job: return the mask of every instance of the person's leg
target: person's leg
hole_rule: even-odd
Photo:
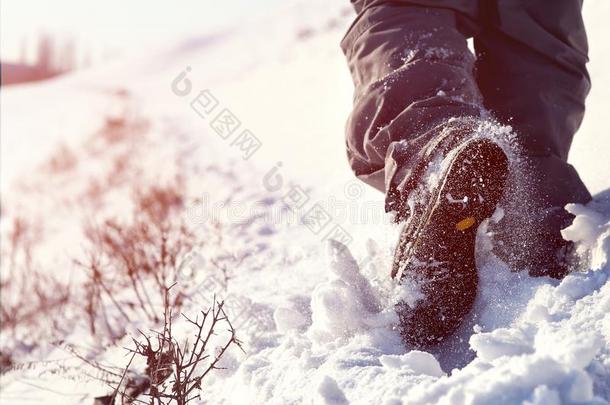
[[[440,0],[380,1],[368,1],[342,43],[356,87],[353,111],[347,125],[347,148],[350,162],[357,176],[386,193],[386,210],[399,212],[398,219],[403,225],[395,253],[391,275],[409,290],[419,292],[397,303],[399,329],[405,341],[416,348],[434,345],[454,332],[471,309],[477,293],[478,277],[475,260],[475,244],[478,225],[492,215],[503,192],[508,170],[508,157],[497,141],[486,118],[487,114],[473,74],[474,56],[468,49],[466,23],[476,20],[464,11],[476,13],[477,1]]]
[[[418,182],[418,166],[428,161],[432,152],[451,148],[450,142],[442,142],[440,135],[449,119],[457,117],[478,117],[481,113],[482,99],[473,76],[474,56],[468,49],[464,29],[465,14],[475,9],[476,1],[451,1],[445,3],[462,7],[459,11],[448,8],[425,8],[426,3],[443,3],[421,0],[408,2],[386,1],[361,1],[355,3],[359,15],[341,43],[355,84],[354,107],[347,124],[346,133],[348,158],[353,170],[359,178],[387,194],[388,210],[397,210],[396,202],[409,193]],[[456,137],[447,136],[445,141],[454,141]],[[422,7],[415,5],[422,2]]]
[[[511,251],[517,265],[529,267],[533,274],[560,277],[567,271],[564,263],[552,263],[557,249],[564,245],[558,230],[568,225],[570,218],[561,208],[568,202],[584,203],[592,198],[572,166],[566,163],[572,139],[583,118],[585,98],[591,83],[586,69],[587,55],[587,41],[581,14],[582,0],[557,0],[551,5],[545,0],[505,0],[482,2],[481,19],[482,28],[474,40],[477,55],[476,70],[477,83],[482,93],[485,105],[500,121],[512,125],[526,159],[525,173],[519,173],[517,181],[523,183],[508,206],[509,213],[496,229],[506,244],[506,251]],[[532,216],[525,215],[527,211],[534,212]],[[525,203],[535,204],[526,208]]]

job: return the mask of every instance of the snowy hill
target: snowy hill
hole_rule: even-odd
[[[177,311],[191,318],[220,298],[244,350],[232,343],[203,381],[199,403],[256,403],[511,404],[610,403],[610,166],[606,119],[610,68],[607,19],[610,5],[602,0],[586,2],[585,13],[591,45],[593,87],[584,124],[575,138],[571,160],[596,198],[588,206],[568,205],[576,219],[563,236],[577,243],[584,264],[561,282],[512,272],[489,252],[490,239],[483,225],[479,231],[477,262],[481,280],[475,309],[458,333],[431,354],[407,349],[395,330],[389,269],[397,231],[383,212],[383,196],[353,179],[344,155],[343,126],[351,105],[352,85],[338,43],[354,16],[344,0],[289,2],[280,8],[224,31],[199,33],[168,49],[146,51],[129,60],[38,84],[1,89],[2,313],[0,399],[9,403],[89,403],[145,373],[147,359],[132,356],[126,348],[163,328],[164,297],[160,285],[176,283],[170,292]],[[224,323],[208,343],[210,358],[200,364],[202,371],[229,339]],[[172,332],[178,341],[193,339],[192,323],[175,315]],[[321,225],[303,219],[316,213],[324,217]]]

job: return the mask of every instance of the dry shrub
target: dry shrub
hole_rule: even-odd
[[[128,349],[132,355],[121,380],[112,394],[98,399],[99,403],[114,404],[118,398],[123,403],[147,403],[151,405],[184,405],[200,397],[204,379],[212,370],[221,369],[218,364],[222,357],[232,345],[241,346],[241,342],[237,339],[235,330],[225,312],[223,301],[215,301],[211,308],[202,311],[194,320],[182,315],[191,327],[195,339],[191,341],[184,339],[181,344],[173,335],[172,328],[174,309],[169,305],[169,287],[165,292],[165,302],[163,316],[163,330],[159,332],[152,331],[152,335],[143,334],[140,340],[132,339],[136,348]],[[128,377],[130,367],[135,358],[143,359],[146,364],[143,374],[132,374]],[[226,332],[219,346],[215,340],[222,332]],[[143,401],[137,397],[148,397],[148,401]]]
[[[13,220],[12,225],[6,239],[8,241],[8,245],[2,253],[2,257],[4,264],[3,268],[6,270],[6,260],[8,260],[8,271],[3,277],[9,279],[17,269],[24,271],[31,271],[33,266],[32,262],[33,256],[33,250],[35,246],[40,240],[41,229],[20,216],[16,216]]]
[[[114,116],[107,116],[105,119],[104,125],[97,135],[101,137],[107,144],[112,144],[122,142],[131,137],[139,136],[147,131],[149,127],[149,123],[131,111],[126,107],[121,113]]]
[[[62,143],[55,151],[45,165],[44,168],[49,170],[49,172],[53,174],[64,173],[70,171],[74,169],[78,163],[78,160],[76,155],[69,147]]]
[[[85,285],[85,309],[89,322],[91,333],[98,334],[100,324],[112,339],[120,338],[125,333],[121,325],[138,320],[147,319],[154,322],[159,322],[157,309],[162,306],[166,286],[175,283],[179,264],[179,259],[194,247],[195,237],[181,220],[178,211],[183,205],[179,184],[177,181],[175,186],[156,186],[144,191],[135,192],[135,211],[129,221],[121,221],[111,218],[96,226],[87,225],[85,234],[90,246],[87,262],[76,262],[87,270],[88,279]],[[185,296],[180,285],[170,305],[173,308],[180,308]]]
[[[33,252],[36,245],[40,240],[40,228],[20,217],[15,217],[6,239],[8,245],[2,255],[2,266],[5,271],[0,280],[0,293],[1,297],[0,314],[0,330],[4,332],[13,331],[20,326],[35,328],[40,317],[48,317],[49,312],[67,303],[70,296],[68,285],[58,280],[51,274],[38,270],[33,261]]]
[[[2,303],[0,313],[0,330],[4,332],[11,331],[15,333],[18,327],[29,330],[41,329],[39,322],[42,318],[46,324],[50,320],[54,329],[58,326],[55,317],[48,315],[60,309],[70,301],[70,290],[68,285],[57,280],[53,276],[36,271],[18,273],[10,279],[2,281],[1,285]]]

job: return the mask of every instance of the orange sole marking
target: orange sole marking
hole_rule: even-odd
[[[463,231],[469,228],[473,225],[474,225],[476,221],[474,217],[468,217],[456,223],[456,229],[460,231]]]

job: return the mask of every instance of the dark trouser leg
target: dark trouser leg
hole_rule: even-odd
[[[527,162],[523,168],[526,172],[516,174],[515,182],[520,183],[506,217],[499,227],[500,239],[506,239],[507,250],[516,252],[517,262],[528,263],[532,273],[560,277],[566,268],[552,264],[555,249],[563,244],[559,235],[559,229],[567,225],[571,218],[561,209],[566,203],[575,202],[583,203],[590,200],[590,195],[572,166],[566,163],[572,139],[582,120],[584,113],[584,103],[590,84],[585,65],[587,61],[587,41],[580,11],[582,2],[575,0],[556,0],[551,6],[546,0],[504,0],[491,7],[492,2],[482,3],[487,6],[482,11],[482,31],[474,38],[477,57],[477,81],[484,98],[485,105],[501,122],[513,125]],[[533,215],[527,220],[525,213]]]
[[[465,37],[459,26],[458,13],[448,9],[420,7],[407,3],[379,1],[362,11],[342,42],[355,85],[354,107],[347,124],[347,148],[349,161],[354,171],[361,179],[388,194],[389,209],[395,209],[392,203],[398,200],[397,193],[407,194],[417,182],[418,165],[429,160],[432,152],[448,148],[455,137],[449,136],[443,139],[440,133],[446,126],[447,120],[457,117],[477,117],[481,114],[482,100],[473,75],[474,57],[468,49]]]
[[[347,125],[347,152],[352,169],[361,179],[386,193],[389,210],[398,209],[394,203],[410,193],[420,180],[421,164],[429,162],[434,153],[452,147],[451,141],[460,140],[450,129],[456,122],[447,123],[452,117],[480,117],[482,102],[504,123],[514,125],[528,164],[512,172],[516,175],[511,189],[520,193],[507,208],[507,214],[499,229],[506,235],[506,251],[527,253],[522,260],[537,274],[561,276],[566,266],[550,264],[557,247],[565,247],[558,232],[570,219],[560,207],[569,202],[587,202],[591,197],[574,170],[566,161],[571,140],[582,119],[589,82],[586,70],[586,41],[578,0],[556,0],[550,8],[547,0],[460,1],[456,0],[417,0],[403,1],[362,0],[357,2],[359,15],[342,42],[355,85],[354,108]],[[476,82],[472,75],[473,57],[467,49],[465,35],[476,32],[475,43],[478,55]],[[456,125],[467,131],[469,120]],[[504,224],[512,217],[514,228]],[[478,28],[467,32],[465,26]]]

